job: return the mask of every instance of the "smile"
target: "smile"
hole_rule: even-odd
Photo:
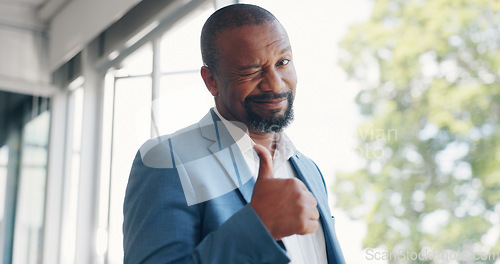
[[[274,109],[278,108],[282,108],[286,106],[288,100],[286,99],[288,98],[280,98],[276,99],[258,100],[252,100],[252,104],[253,103],[257,105],[261,108]]]

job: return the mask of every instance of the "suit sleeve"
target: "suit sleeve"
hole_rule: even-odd
[[[153,168],[145,166],[138,152],[132,167],[124,202],[124,222],[123,226],[124,240],[124,263],[250,263],[289,263],[286,253],[273,239],[249,203],[232,216],[215,231],[202,238],[203,203],[188,206],[183,191],[177,170],[173,168]]]

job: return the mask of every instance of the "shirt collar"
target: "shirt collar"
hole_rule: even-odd
[[[281,132],[277,134],[278,140],[277,138],[277,143],[275,153],[275,157],[276,159],[277,155],[281,156],[286,160],[293,156],[296,150],[295,146],[294,145],[290,139],[284,132]]]
[[[248,134],[248,130],[244,130],[233,122],[226,119],[219,113],[216,107],[213,107],[214,111],[220,119],[237,145],[241,151],[243,153],[250,149],[252,149],[255,144]]]

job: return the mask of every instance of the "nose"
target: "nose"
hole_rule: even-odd
[[[283,75],[277,69],[273,68],[272,69],[268,69],[264,74],[263,78],[259,86],[262,91],[269,92],[279,93],[284,87],[285,89],[285,83],[283,79]]]

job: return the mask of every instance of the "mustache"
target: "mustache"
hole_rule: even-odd
[[[292,91],[286,91],[288,92],[278,93],[268,92],[258,95],[249,96],[244,99],[245,103],[248,103],[252,101],[263,101],[272,99],[291,98],[293,97]]]

